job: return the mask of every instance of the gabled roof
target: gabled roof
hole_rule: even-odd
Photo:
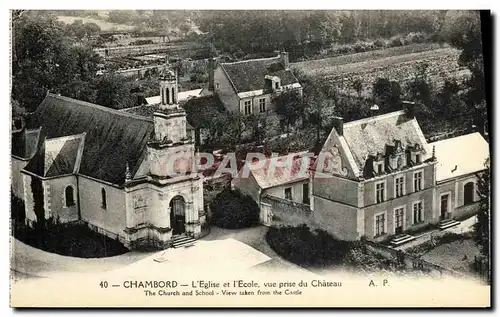
[[[250,174],[254,177],[260,188],[264,189],[291,183],[307,180],[309,177],[309,168],[314,161],[313,157],[306,158],[301,156],[301,153],[294,154],[290,154],[290,156],[282,156],[274,159],[280,162],[286,162],[288,158],[292,158],[292,164],[285,167],[276,166],[272,172],[271,163],[272,158],[268,158],[263,164],[247,162],[246,165],[249,169]],[[245,168],[242,168],[238,177],[243,177],[242,174]],[[304,167],[301,164],[309,163],[309,165]],[[309,162],[304,161],[309,159]]]
[[[265,75],[276,76],[280,78],[282,86],[298,83],[298,81],[291,70],[286,70],[283,65],[282,66],[280,57],[274,57],[272,58],[266,58],[249,60],[230,63],[220,63],[221,66],[234,86],[236,93],[259,90],[264,88],[265,80]]]
[[[24,129],[20,131],[12,133],[12,143],[11,154],[16,156],[20,158],[28,159],[32,157],[35,153],[38,146],[40,140],[40,136],[41,128],[35,129]]]
[[[366,161],[370,155],[376,155],[380,153],[385,155],[386,145],[394,145],[394,140],[399,140],[403,148],[417,144],[425,149],[427,143],[423,134],[415,118],[409,118],[403,110],[345,123],[343,126],[343,136],[353,156],[355,162],[360,170],[363,170]]]
[[[153,137],[154,127],[152,119],[139,116],[66,97],[48,94],[27,123],[29,127],[42,127],[42,135],[48,139],[75,135],[86,133],[79,171],[80,174],[88,176],[122,186],[125,180],[125,171],[127,162],[133,175],[137,170],[147,143]],[[57,164],[53,171],[57,174],[68,169]],[[73,161],[68,155],[62,155],[61,159]],[[42,147],[36,155],[45,156],[41,151],[47,151]],[[74,148],[75,144],[68,142],[68,148]]]
[[[25,168],[25,170],[43,177],[50,177],[59,176],[77,173],[80,165],[84,145],[85,133],[79,135],[64,137],[50,139],[46,139],[40,150],[30,161]]]
[[[485,169],[485,163],[489,156],[489,145],[479,132],[474,133],[452,138],[434,142],[428,144],[428,151],[435,147],[435,154],[437,158],[436,171],[436,181],[442,181],[448,179],[481,171]]]

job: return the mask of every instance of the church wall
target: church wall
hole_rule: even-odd
[[[50,179],[42,181],[45,195],[44,198],[44,203],[46,218],[51,217],[58,218],[60,222],[69,222],[78,220],[78,190],[76,177],[73,175],[63,177]],[[74,206],[66,206],[66,202],[65,191],[67,186],[71,186],[73,188]]]
[[[16,197],[24,200],[24,188],[23,179],[20,171],[26,166],[29,161],[26,161],[18,159],[14,157],[11,157],[11,184],[12,194]]]
[[[126,207],[125,192],[121,189],[84,177],[79,177],[80,201],[82,220],[110,232],[123,236],[126,225]],[[107,208],[103,209],[101,205],[101,189],[104,188],[106,192],[106,198]]]

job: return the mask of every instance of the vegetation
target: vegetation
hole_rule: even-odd
[[[212,221],[218,227],[230,229],[236,229],[250,227],[259,224],[259,207],[252,197],[244,194],[238,190],[225,189],[215,197],[211,203],[211,208],[213,215]]]
[[[345,241],[337,240],[325,231],[320,229],[312,230],[306,224],[296,227],[289,226],[279,227],[270,227],[266,235],[266,241],[272,249],[282,257],[298,265],[311,266],[318,266],[325,265],[340,264],[351,247],[350,243]]]
[[[101,77],[97,76],[97,66],[101,61],[99,57],[91,48],[84,45],[75,45],[66,32],[66,25],[60,22],[52,15],[35,11],[28,11],[13,17],[13,33],[14,41],[13,46],[14,54],[12,62],[12,98],[29,111],[33,111],[40,103],[48,91],[81,100],[98,103],[113,108],[123,108],[131,105],[135,97],[130,94],[131,85],[122,79],[112,75]]]
[[[11,211],[12,235],[17,239],[31,246],[45,251],[68,256],[87,258],[104,257],[122,254],[129,251],[118,241],[110,238],[93,231],[83,224],[60,224],[57,219],[51,218],[47,219],[38,217],[38,220],[30,227],[25,224],[25,206],[22,200],[11,195]]]
[[[490,215],[491,211],[490,201],[491,197],[490,190],[490,182],[491,172],[489,158],[485,164],[486,170],[477,176],[478,180],[477,187],[478,187],[477,192],[480,198],[480,207],[477,216],[477,221],[474,228],[474,239],[477,245],[480,247],[481,253],[488,263],[490,258],[490,248],[491,242],[490,238],[491,228],[491,219]]]

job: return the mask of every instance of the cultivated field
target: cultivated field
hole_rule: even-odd
[[[374,51],[345,55],[317,60],[306,61],[293,63],[292,67],[299,70],[308,75],[319,76],[335,85],[341,90],[346,93],[352,94],[356,93],[352,87],[354,79],[360,79],[363,84],[363,95],[370,94],[373,82],[379,77],[397,81],[402,85],[407,81],[412,78],[419,63],[424,63],[428,65],[427,74],[435,86],[440,86],[447,77],[462,78],[469,75],[469,70],[461,68],[457,63],[460,51],[450,47],[428,43],[424,44],[417,44]]]
[[[126,31],[134,29],[134,26],[127,25],[108,22],[103,20],[91,18],[84,17],[70,16],[58,16],[58,20],[65,23],[70,24],[74,22],[76,20],[81,20],[85,23],[94,23],[98,25],[101,29],[103,31]]]

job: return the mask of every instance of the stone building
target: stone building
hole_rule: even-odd
[[[238,111],[245,115],[252,114],[267,113],[275,110],[275,106],[271,101],[274,94],[280,93],[291,89],[295,90],[302,94],[302,87],[297,79],[289,67],[289,62],[288,53],[282,51],[277,57],[256,59],[227,63],[217,63],[215,59],[211,59],[209,63],[209,82],[208,91],[213,92],[217,94],[222,103],[231,111]]]
[[[408,109],[346,123],[341,118],[337,118],[335,124],[322,149],[327,159],[323,169],[316,169],[312,178],[313,197],[311,202],[315,222],[338,237],[349,240],[354,240],[364,237],[378,241],[387,239],[394,236],[393,244],[401,244],[414,238],[409,233],[430,224],[435,224],[441,228],[446,228],[458,224],[458,220],[471,215],[477,212],[479,198],[476,192],[476,174],[484,170],[484,164],[489,155],[489,146],[479,133],[463,136],[428,144],[411,109],[413,105],[408,104]]]
[[[194,150],[194,132],[187,122],[184,110],[177,105],[178,90],[176,76],[171,72],[164,71],[159,79],[161,100],[159,104],[148,106],[147,115],[141,115],[115,110],[97,105],[49,93],[27,121],[24,129],[12,133],[12,193],[25,201],[26,219],[28,223],[52,217],[64,222],[80,221],[108,236],[118,239],[130,248],[153,247],[163,248],[171,245],[179,238],[197,238],[202,235],[205,222],[202,178],[197,174]]]

